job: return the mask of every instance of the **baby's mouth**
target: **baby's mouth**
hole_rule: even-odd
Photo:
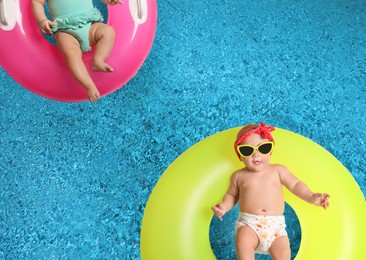
[[[260,165],[262,163],[261,160],[253,160],[253,164],[256,165]]]

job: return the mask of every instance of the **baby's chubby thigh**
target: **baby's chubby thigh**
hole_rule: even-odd
[[[56,42],[57,45],[63,55],[67,60],[74,59],[77,57],[81,57],[82,51],[81,53],[80,44],[77,38],[72,34],[66,31],[59,31],[54,34],[54,35]]]
[[[113,27],[109,25],[105,24],[101,22],[94,22],[89,25],[88,34],[90,45],[94,45],[102,38],[111,43],[114,43],[115,37],[115,31]]]
[[[275,259],[279,259],[290,260],[291,256],[291,251],[289,239],[287,236],[280,236],[273,241],[269,250],[270,255]]]
[[[236,228],[236,237],[235,241],[237,254],[239,256],[243,256],[248,254],[248,256],[253,255],[255,250],[259,244],[259,239],[257,235],[253,229],[249,226],[245,224],[244,224],[237,227]]]

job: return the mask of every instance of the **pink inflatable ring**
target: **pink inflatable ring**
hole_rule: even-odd
[[[69,71],[63,58],[57,47],[47,41],[40,31],[32,14],[31,0],[0,0],[0,64],[9,75],[25,88],[35,93],[50,99],[69,102],[84,101],[88,99],[85,90],[73,77]],[[118,89],[128,82],[137,72],[145,60],[152,45],[156,29],[157,13],[155,0],[124,0],[125,5],[108,6],[108,19],[107,23],[115,29],[116,35],[115,45],[107,62],[115,69],[112,73],[106,73],[94,72],[90,70],[93,56],[93,51],[83,54],[83,59],[102,96],[106,95]]]

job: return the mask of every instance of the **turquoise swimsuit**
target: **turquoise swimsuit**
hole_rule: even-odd
[[[90,27],[93,22],[99,22],[103,21],[103,17],[98,9],[94,8],[92,0],[48,0],[49,11],[55,25],[52,29],[53,33],[54,32],[60,31],[68,33],[72,35],[79,41],[81,48],[82,52],[87,52],[91,49],[88,38]]]

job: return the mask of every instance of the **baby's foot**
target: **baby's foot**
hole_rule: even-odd
[[[91,88],[87,90],[87,92],[89,99],[91,102],[95,102],[99,100],[100,98],[100,94],[97,88],[95,87],[93,88]]]
[[[112,72],[113,70],[113,68],[109,65],[103,62],[99,62],[93,61],[92,68],[93,71],[102,72]]]

